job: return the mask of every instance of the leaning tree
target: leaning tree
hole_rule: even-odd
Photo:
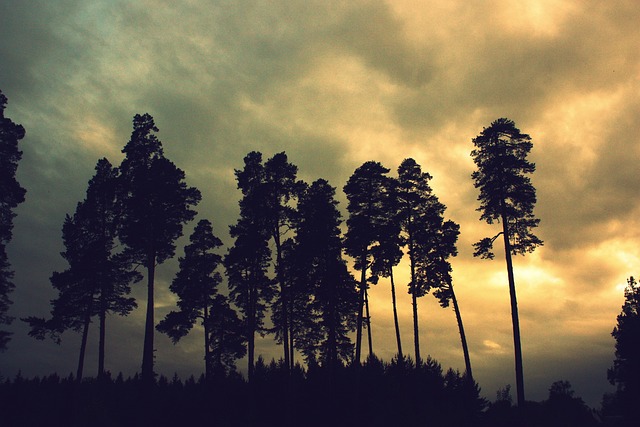
[[[445,278],[442,274],[443,269],[448,268],[448,257],[453,254],[449,247],[442,244],[443,232],[443,215],[445,207],[434,194],[429,184],[432,177],[429,173],[423,172],[421,167],[413,158],[406,158],[398,168],[398,183],[397,187],[399,218],[402,229],[403,244],[406,245],[409,258],[410,272],[409,293],[412,297],[414,343],[416,366],[421,364],[418,318],[418,298],[422,297],[428,293],[434,288],[440,288],[445,283]]]
[[[477,210],[481,212],[480,219],[490,224],[497,222],[502,223],[502,231],[492,237],[483,238],[475,244],[475,256],[487,259],[493,259],[492,247],[495,240],[502,234],[504,245],[510,296],[515,355],[517,395],[518,406],[522,407],[525,400],[520,332],[516,292],[512,260],[512,255],[527,253],[542,245],[542,241],[534,235],[532,230],[541,222],[534,217],[533,210],[536,200],[536,193],[528,175],[535,171],[535,164],[526,159],[533,146],[529,135],[521,133],[512,120],[499,118],[472,140],[476,148],[470,153],[478,169],[471,174],[475,187],[480,190],[479,198],[480,206]]]

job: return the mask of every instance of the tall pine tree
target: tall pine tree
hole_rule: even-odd
[[[244,159],[244,169],[235,171],[238,187],[242,192],[243,196],[239,203],[240,207],[240,217],[235,225],[230,227],[230,235],[236,240],[224,259],[225,271],[227,276],[231,299],[241,312],[244,332],[247,341],[248,369],[248,379],[252,382],[255,362],[255,340],[256,334],[264,335],[267,331],[264,322],[267,307],[274,297],[275,289],[273,281],[268,277],[267,273],[271,258],[268,242],[271,236],[268,231],[263,214],[265,208],[264,185],[264,169],[261,153],[251,152]]]
[[[301,314],[306,312],[305,321],[301,322],[303,330],[297,337],[297,346],[305,356],[310,364],[319,362],[332,369],[352,359],[353,345],[348,335],[356,326],[356,312],[358,305],[358,294],[355,281],[348,271],[346,263],[343,259],[340,232],[341,218],[335,198],[335,189],[329,185],[327,181],[321,179],[314,182],[301,196],[298,207],[299,215],[296,239],[291,252],[291,258],[296,267],[294,277],[300,287],[305,286],[296,302]]]
[[[369,349],[370,355],[373,355],[370,318],[368,311],[368,287],[367,272],[371,265],[371,248],[380,241],[382,233],[386,231],[385,227],[387,211],[385,201],[389,187],[390,178],[386,174],[390,171],[378,162],[368,161],[356,169],[344,187],[344,191],[347,197],[349,217],[347,221],[347,230],[344,241],[345,252],[354,259],[354,267],[360,271],[359,294],[357,313],[355,363],[360,364],[362,336],[362,331],[364,320],[363,308],[367,308],[366,319],[368,326]]]
[[[404,243],[407,245],[410,264],[410,275],[409,292],[412,297],[415,357],[417,367],[421,364],[418,318],[418,299],[428,293],[434,287],[438,287],[443,283],[439,268],[440,264],[438,249],[440,245],[444,207],[433,193],[429,183],[431,175],[422,171],[420,165],[416,163],[414,159],[408,158],[403,161],[398,169],[398,192],[399,216],[402,227]]]
[[[293,350],[292,323],[291,319],[293,308],[293,303],[286,275],[286,270],[283,265],[283,251],[282,247],[284,235],[292,228],[296,213],[290,202],[296,198],[302,186],[296,179],[297,167],[289,162],[286,154],[282,152],[276,154],[264,163],[264,180],[262,193],[264,197],[264,209],[260,214],[264,216],[266,228],[275,245],[275,266],[276,280],[280,288],[272,312],[272,317],[277,339],[283,343],[285,368],[290,369],[293,365]]]
[[[541,222],[533,216],[533,210],[536,200],[536,193],[528,175],[535,171],[535,164],[528,161],[527,157],[533,146],[529,135],[521,133],[512,120],[500,118],[484,129],[473,141],[475,149],[470,153],[478,169],[471,174],[475,187],[480,190],[479,200],[480,206],[477,210],[481,212],[480,219],[490,224],[497,222],[502,223],[502,231],[493,237],[483,239],[474,245],[476,249],[474,255],[489,259],[493,259],[492,244],[502,233],[504,245],[510,296],[514,343],[517,396],[517,405],[521,407],[525,404],[524,380],[518,309],[512,259],[512,255],[527,253],[542,245],[542,241],[534,235],[532,230]]]
[[[181,236],[183,225],[194,218],[196,212],[192,209],[201,199],[200,193],[196,188],[187,186],[184,172],[178,168],[164,156],[162,146],[155,134],[158,130],[150,114],[134,115],[131,139],[122,150],[125,155],[121,165],[120,192],[123,214],[119,236],[122,241],[127,247],[127,253],[132,261],[144,266],[147,271],[147,303],[142,365],[142,380],[149,383],[154,381],[154,301],[155,267],[175,255],[175,240]]]

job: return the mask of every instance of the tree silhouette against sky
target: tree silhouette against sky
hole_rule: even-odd
[[[126,316],[137,306],[133,298],[129,297],[131,283],[140,280],[140,275],[131,269],[131,265],[122,253],[116,252],[116,239],[119,216],[119,208],[116,198],[118,172],[107,159],[100,159],[95,168],[96,172],[93,178],[89,181],[85,200],[79,203],[73,216],[67,215],[62,230],[62,234],[65,251],[60,253],[70,266],[62,272],[54,272],[50,280],[52,285],[58,292],[58,297],[51,301],[51,319],[28,317],[24,319],[31,327],[29,335],[41,340],[48,334],[55,342],[60,343],[62,333],[67,330],[82,331],[81,343],[76,377],[79,382],[83,376],[83,368],[89,328],[92,317],[97,315],[99,319],[98,360],[98,378],[105,375],[106,318],[107,312]]]
[[[640,396],[640,287],[634,277],[629,277],[624,293],[625,300],[620,313],[617,317],[617,323],[611,334],[616,339],[615,350],[615,358],[613,366],[608,370],[608,378],[610,383],[617,386],[616,398],[626,421],[632,426],[637,420],[637,407]]]
[[[217,270],[222,262],[222,257],[214,252],[222,245],[222,241],[213,234],[213,228],[210,221],[202,219],[197,224],[190,238],[190,244],[184,248],[185,256],[179,258],[179,269],[170,286],[170,290],[178,296],[178,311],[171,311],[156,327],[159,331],[168,335],[175,344],[190,331],[199,318],[204,329],[205,376],[211,379],[213,372],[213,358],[211,352],[211,331],[213,311],[217,309],[224,310],[224,302],[216,298],[219,286],[222,281],[222,276]]]
[[[433,193],[429,183],[432,175],[422,171],[421,167],[414,159],[408,158],[403,161],[398,169],[398,191],[399,219],[401,224],[403,242],[407,247],[410,264],[410,275],[409,292],[412,297],[415,362],[418,367],[422,362],[420,352],[418,313],[418,298],[424,296],[434,287],[442,286],[442,278],[440,272],[442,262],[440,256],[445,254],[441,251],[441,243],[444,206]]]
[[[347,231],[344,237],[344,251],[354,259],[354,268],[360,271],[359,294],[356,331],[355,363],[360,363],[362,340],[362,330],[365,317],[368,329],[369,356],[373,355],[370,318],[368,308],[368,287],[367,272],[371,264],[371,248],[380,241],[381,233],[385,232],[386,213],[385,194],[389,188],[388,169],[378,162],[368,161],[356,169],[344,186],[343,190],[348,200],[347,208],[349,215],[347,222]],[[363,307],[368,311],[363,316]]]
[[[235,171],[238,187],[242,192],[243,196],[239,203],[240,209],[240,217],[235,225],[230,226],[230,236],[236,240],[223,259],[231,298],[242,314],[244,334],[247,340],[248,369],[247,374],[248,380],[252,382],[255,363],[255,334],[264,335],[267,331],[264,324],[264,319],[268,306],[273,299],[275,292],[274,282],[266,275],[271,261],[271,252],[268,246],[268,242],[271,236],[267,229],[263,215],[265,209],[264,186],[264,167],[261,153],[251,151],[244,159],[244,169]]]
[[[121,151],[126,155],[121,164],[120,193],[123,214],[119,236],[121,241],[127,246],[127,254],[133,262],[143,265],[147,271],[147,305],[142,366],[142,378],[149,383],[154,379],[154,298],[155,266],[173,257],[175,252],[175,240],[182,235],[183,225],[194,218],[196,212],[190,208],[201,200],[200,192],[196,188],[187,186],[184,172],[164,157],[162,146],[155,134],[158,130],[150,114],[137,115],[133,118],[133,131],[130,140]]]
[[[6,252],[6,247],[12,238],[13,220],[15,216],[14,209],[25,200],[26,189],[22,188],[16,178],[18,163],[22,157],[22,153],[18,147],[18,143],[25,135],[25,131],[22,126],[5,117],[4,112],[7,103],[7,99],[0,89],[0,327],[11,324],[13,318],[7,315],[11,301],[9,297],[15,286],[12,281],[14,274]],[[0,329],[0,352],[6,349],[12,333]]]
[[[522,407],[525,401],[523,369],[518,310],[512,259],[512,255],[529,253],[542,244],[541,240],[533,234],[532,230],[541,222],[533,216],[533,210],[536,200],[536,193],[528,175],[535,171],[535,164],[528,161],[527,156],[531,150],[532,144],[530,136],[520,132],[513,121],[505,118],[499,118],[472,140],[476,148],[470,153],[478,169],[471,174],[475,187],[480,190],[479,200],[481,205],[477,210],[481,212],[480,219],[490,224],[497,222],[502,223],[502,231],[493,237],[484,238],[474,245],[475,249],[474,256],[490,259],[494,257],[492,250],[493,243],[499,236],[503,236],[509,286],[515,355],[517,398],[518,406]]]

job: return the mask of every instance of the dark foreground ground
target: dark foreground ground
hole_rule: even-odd
[[[492,404],[479,397],[479,386],[453,370],[443,372],[438,362],[430,361],[420,369],[373,361],[359,368],[346,368],[331,372],[317,368],[306,371],[298,368],[288,375],[278,364],[258,364],[252,385],[236,374],[216,376],[210,380],[189,378],[185,381],[161,377],[153,384],[144,384],[138,377],[124,379],[121,375],[116,378],[86,379],[79,383],[71,376],[64,378],[54,375],[43,378],[26,379],[18,376],[0,383],[0,427],[36,426],[152,426],[156,427],[169,426],[350,426],[427,426],[431,427],[448,426],[542,426],[585,427],[601,425],[617,425],[611,417],[603,420],[565,387],[542,402],[529,402],[525,408],[519,409],[511,405],[508,392]]]

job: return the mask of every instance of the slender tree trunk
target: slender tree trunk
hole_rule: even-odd
[[[103,290],[101,293],[100,300],[99,327],[99,344],[98,367],[98,378],[103,378],[105,374],[105,348],[106,326],[106,304]]]
[[[86,312],[83,326],[83,330],[79,355],[76,377],[77,382],[79,383],[82,381],[83,373],[83,369],[86,350],[88,334],[89,327],[91,320],[91,308],[92,304],[90,304]]]
[[[97,275],[99,282],[100,296],[99,305],[100,309],[99,314],[99,342],[98,365],[98,378],[100,379],[104,377],[105,373],[105,351],[106,329],[107,295],[106,297],[107,289],[105,282],[110,279],[105,276],[104,263]],[[100,222],[101,220],[101,237],[104,254],[106,258],[104,261],[108,261],[110,250],[107,244],[106,218],[104,209],[101,209]],[[103,193],[101,205],[104,208],[107,204]]]
[[[505,211],[504,202],[503,200],[503,211],[502,218],[504,243],[510,294],[511,311],[513,328],[513,332],[515,355],[516,382],[517,390],[517,403],[520,408],[524,407],[525,400],[522,355],[519,321],[516,292],[511,253],[510,237],[508,227]]]
[[[154,302],[155,255],[155,254],[152,250],[147,258],[148,291],[145,330],[143,353],[142,370],[142,381],[148,384],[154,382]]]
[[[417,298],[414,292],[412,296],[413,323],[414,331],[415,360],[416,367],[420,366],[421,364],[420,350],[419,335],[418,318]]]
[[[361,276],[359,293],[358,306],[357,320],[356,327],[356,342],[355,357],[354,362],[358,365],[360,364],[362,341],[363,313],[363,308],[365,296],[366,286],[366,250],[363,250],[361,257]]]
[[[417,298],[416,294],[417,292],[415,265],[415,249],[413,246],[413,240],[411,234],[409,236],[410,269],[411,277],[411,288],[412,300],[413,320],[414,338],[415,356],[415,363],[417,369],[421,364],[418,319]]]
[[[282,254],[279,230],[276,228],[273,232],[273,236],[276,248],[276,273],[280,288],[281,301],[282,319],[282,340],[284,349],[284,363],[287,370],[289,370],[291,366],[290,358],[289,341],[288,300],[288,294],[282,269]]]
[[[396,299],[395,286],[393,272],[393,268],[390,268],[390,276],[391,288],[393,311],[395,328],[397,344],[398,352],[398,359],[399,363],[403,363],[404,359],[403,356],[398,317]]]
[[[469,380],[473,380],[470,358],[466,337],[462,320],[457,299],[452,284],[449,284],[451,293],[454,310],[456,317],[460,334],[463,352],[465,364],[466,375]]]
[[[372,342],[372,329],[370,313],[369,309],[368,292],[367,288],[365,288],[365,305],[367,324],[368,348],[369,346],[369,356],[373,356],[374,355]]]
[[[247,348],[248,360],[248,382],[252,384],[254,371],[254,365],[255,337],[255,333],[256,325],[255,327],[256,305],[256,299],[254,295],[255,289],[250,289],[249,294],[248,334]]]
[[[207,380],[211,380],[212,374],[211,365],[210,342],[209,308],[205,302],[203,313],[204,342],[205,350],[205,377]]]

